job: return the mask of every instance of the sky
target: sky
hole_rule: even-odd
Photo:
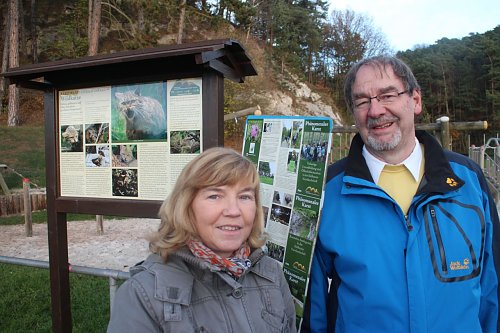
[[[438,40],[445,37],[451,39],[456,38],[460,39],[467,36],[471,33],[483,33],[493,29],[500,24],[500,0],[401,0],[397,1],[391,0],[330,0],[330,11],[350,9],[357,13],[370,17],[373,21],[373,26],[381,30],[391,46],[396,51],[404,51],[412,48],[416,45],[432,45]]]

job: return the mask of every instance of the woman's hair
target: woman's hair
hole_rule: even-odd
[[[420,87],[412,71],[408,65],[398,58],[389,56],[374,56],[376,57],[367,58],[360,61],[353,65],[346,75],[344,86],[344,98],[349,110],[352,112],[354,109],[354,104],[352,96],[352,87],[356,79],[357,74],[361,67],[367,65],[378,68],[381,72],[386,70],[387,67],[392,68],[394,73],[402,82],[409,94],[413,93],[414,90],[420,91]]]
[[[253,250],[265,244],[264,221],[260,195],[260,180],[254,164],[249,160],[233,150],[220,147],[208,149],[199,155],[186,165],[180,174],[172,191],[163,203],[159,211],[161,221],[158,231],[150,237],[149,247],[152,252],[160,255],[166,260],[169,254],[184,246],[190,238],[198,236],[194,223],[194,214],[192,208],[192,203],[199,190],[211,186],[235,185],[241,181],[247,181],[255,192],[256,215],[251,233],[247,241]]]

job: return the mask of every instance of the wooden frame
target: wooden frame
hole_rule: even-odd
[[[26,88],[44,91],[47,206],[49,253],[53,332],[72,332],[72,326],[70,297],[67,231],[67,213],[83,213],[101,215],[118,215],[134,217],[156,218],[161,201],[155,200],[126,200],[80,197],[61,197],[60,192],[58,160],[58,136],[57,97],[59,91],[67,89],[77,89],[97,86],[147,82],[195,77],[202,78],[202,108],[203,150],[215,146],[223,146],[224,102],[224,78],[243,83],[246,76],[257,75],[256,71],[242,46],[235,40],[213,40],[195,43],[175,45],[159,48],[130,51],[71,60],[64,60],[13,68],[2,74],[13,84]]]

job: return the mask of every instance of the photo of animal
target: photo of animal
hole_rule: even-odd
[[[112,174],[112,190],[113,196],[119,196],[138,197],[138,169],[113,169]]]
[[[99,123],[97,124],[92,124],[86,125],[85,130],[85,143],[87,144],[91,144],[108,143],[109,141],[109,124],[107,123]]]
[[[162,83],[137,86],[136,89],[126,90],[126,87],[114,91],[113,112],[116,114],[114,118],[117,122],[113,127],[113,131],[122,132],[123,137],[113,137],[113,141],[139,140],[166,139],[166,133],[167,125],[165,109],[161,101],[164,101],[164,94],[155,94],[155,97],[143,95],[141,91],[147,91],[151,93],[160,90]]]
[[[82,125],[71,125],[67,126],[61,126],[61,152],[83,152],[83,140]]]
[[[87,145],[86,148],[86,167],[110,167],[109,150],[109,145]]]
[[[112,145],[112,167],[138,167],[137,154],[137,145]]]
[[[170,154],[200,154],[200,130],[192,130],[190,131],[172,131],[170,134]]]

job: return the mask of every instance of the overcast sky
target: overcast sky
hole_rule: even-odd
[[[500,22],[500,0],[401,0],[397,1],[391,0],[330,0],[330,11],[334,9],[339,10],[349,9],[372,18],[374,26],[382,31],[395,51],[411,49],[416,45],[430,45],[442,38],[460,38],[468,36],[470,32],[481,33],[494,29]]]

